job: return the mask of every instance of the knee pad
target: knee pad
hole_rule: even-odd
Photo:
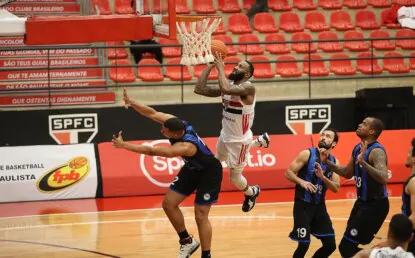
[[[344,238],[343,238],[339,246],[339,251],[342,257],[344,258],[348,258],[352,257],[358,252],[362,249],[358,248],[358,245],[349,241]]]
[[[310,243],[299,242],[298,245],[298,246],[293,255],[293,258],[304,258],[309,248]]]
[[[236,186],[239,190],[244,190],[247,186],[248,184],[246,178],[242,175],[242,171],[234,170],[236,169],[231,169],[230,172],[230,180],[232,184]]]

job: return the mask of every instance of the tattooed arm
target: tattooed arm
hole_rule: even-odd
[[[221,96],[221,92],[219,86],[217,85],[207,85],[208,77],[215,64],[208,64],[206,68],[198,79],[196,83],[196,85],[194,91],[196,94],[205,96],[210,97],[217,97]]]
[[[381,184],[386,185],[388,181],[388,177],[387,160],[385,152],[381,149],[380,148],[376,148],[371,151],[369,157],[369,162],[374,165],[373,166],[363,160],[360,164],[373,179],[377,182]]]
[[[353,158],[352,156],[347,165],[348,166],[341,166],[331,162],[329,159],[327,162],[327,166],[334,172],[339,175],[348,179],[352,178],[354,176],[353,163]]]

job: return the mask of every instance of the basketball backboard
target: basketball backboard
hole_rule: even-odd
[[[176,10],[175,6],[176,4],[175,0],[136,0],[135,8],[138,15],[143,16],[151,16],[153,19],[153,27],[154,35],[156,36],[173,39],[176,39]]]

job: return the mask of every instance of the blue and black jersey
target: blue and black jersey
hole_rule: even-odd
[[[356,183],[357,194],[359,199],[363,201],[372,201],[380,199],[383,199],[388,197],[386,186],[376,181],[368,174],[366,170],[357,163],[357,158],[360,151],[361,143],[357,144],[353,150],[352,155],[354,163],[354,175]],[[374,165],[369,163],[369,156],[371,151],[376,148],[380,148],[386,153],[385,149],[379,142],[375,141],[367,146],[367,149],[364,155],[364,160],[371,165]]]
[[[200,137],[198,136],[193,127],[184,121],[185,125],[185,134],[179,139],[168,139],[172,145],[178,142],[189,142],[193,144],[197,147],[197,151],[195,155],[191,157],[184,156],[182,157],[186,165],[188,165],[190,168],[203,169],[212,161],[216,164],[217,161],[214,155]]]
[[[306,165],[299,171],[298,176],[299,177],[304,180],[310,182],[317,187],[317,192],[313,193],[303,188],[299,185],[296,185],[295,195],[295,199],[310,203],[317,204],[323,203],[325,200],[325,196],[327,188],[322,179],[318,178],[315,174],[315,168],[314,163],[316,162],[320,163],[325,176],[328,178],[331,178],[333,172],[327,168],[327,165],[322,163],[320,158],[320,154],[317,148],[309,148],[310,156],[308,161]],[[336,164],[335,157],[329,154],[328,159],[332,162]]]

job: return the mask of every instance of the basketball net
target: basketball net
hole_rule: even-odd
[[[214,57],[211,51],[211,36],[218,26],[221,21],[221,17],[217,16],[177,16],[177,23],[176,21],[177,30],[182,38],[183,46],[183,51],[181,61],[181,65],[193,65],[209,63],[214,61]]]

